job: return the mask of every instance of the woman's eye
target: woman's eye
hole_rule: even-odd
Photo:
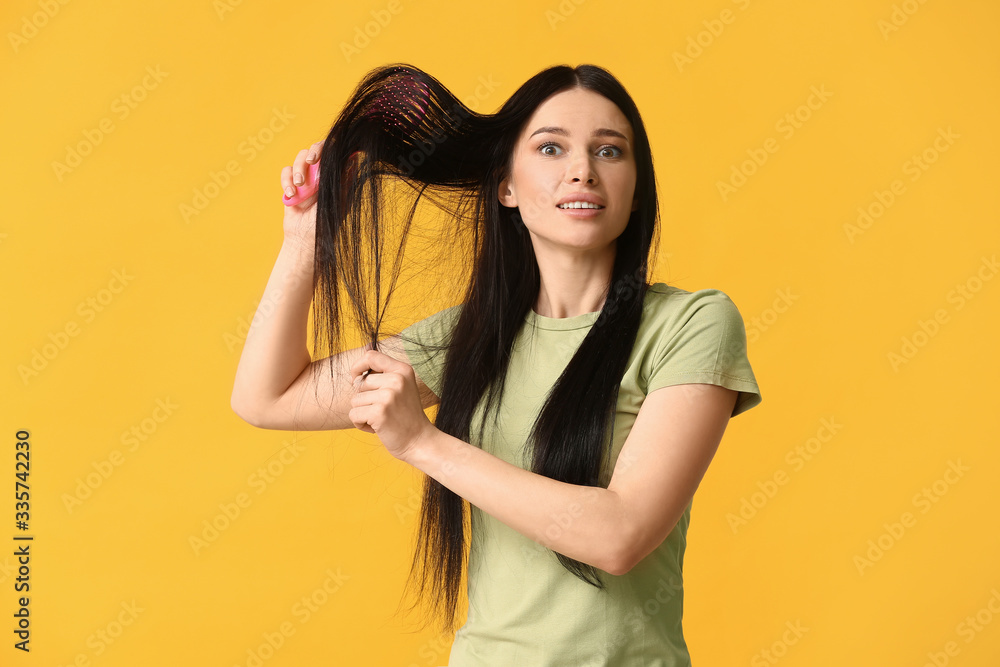
[[[617,146],[609,144],[601,147],[598,151],[600,153],[609,150],[613,150],[618,152],[617,155],[608,156],[613,157],[619,156],[624,152]],[[549,147],[558,147],[558,144],[552,142],[548,142],[541,145],[538,150],[546,155],[554,155],[557,153],[546,152]]]
[[[550,155],[554,154],[550,152],[545,152],[549,148],[553,148],[558,145],[554,143],[546,143],[539,146],[539,151],[543,152],[543,154]]]

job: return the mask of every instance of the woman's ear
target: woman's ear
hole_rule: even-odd
[[[509,183],[509,177],[505,177],[500,183],[498,189],[498,198],[501,204],[509,208],[513,208],[517,207],[516,197],[510,188]]]
[[[639,206],[639,199],[638,195],[636,195],[633,201],[632,210],[631,208],[632,212],[633,212],[637,210]]]

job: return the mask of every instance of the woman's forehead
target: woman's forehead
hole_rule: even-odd
[[[574,89],[551,96],[537,108],[522,132],[521,140],[529,140],[540,134],[553,134],[569,138],[592,137],[618,137],[630,142],[632,133],[628,119],[614,103],[599,94],[579,89]],[[587,95],[571,95],[577,92],[587,93]]]

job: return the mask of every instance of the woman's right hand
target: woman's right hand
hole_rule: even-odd
[[[318,196],[314,194],[296,204],[285,207],[283,227],[285,238],[302,243],[311,250],[315,245],[316,205]],[[296,186],[303,186],[309,165],[319,161],[324,141],[318,141],[306,149],[299,151],[292,165],[284,167],[281,172],[281,185],[285,195],[293,197],[297,190]]]

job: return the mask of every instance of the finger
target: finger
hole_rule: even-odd
[[[305,182],[305,158],[308,153],[308,149],[301,149],[293,162],[292,169],[292,181],[294,185],[299,186],[303,185]]]
[[[295,195],[295,189],[292,182],[292,166],[284,166],[281,172],[281,187],[285,194],[290,197]]]
[[[307,155],[306,160],[309,163],[313,163],[319,160],[320,154],[321,154],[324,141],[317,141],[311,146]]]
[[[370,408],[366,407],[354,407],[349,413],[349,417],[354,426],[360,430],[371,433],[375,432],[373,428],[369,425],[370,413]]]
[[[375,398],[371,392],[361,392],[352,396],[350,403],[352,409],[368,406],[373,404]]]
[[[363,354],[350,366],[350,373],[355,379],[365,371],[371,369],[376,370],[371,364],[369,355],[373,353],[380,354],[374,350],[371,341],[363,347]]]
[[[352,384],[354,388],[355,392],[360,392],[366,389],[364,385],[367,376],[365,370],[361,373],[352,373]]]
[[[370,369],[366,369],[360,373],[354,376],[353,385],[356,392],[369,392],[382,387],[384,374],[375,372]]]
[[[356,363],[359,373],[369,367],[374,372],[402,372],[402,367],[406,365],[378,350],[368,349]]]

